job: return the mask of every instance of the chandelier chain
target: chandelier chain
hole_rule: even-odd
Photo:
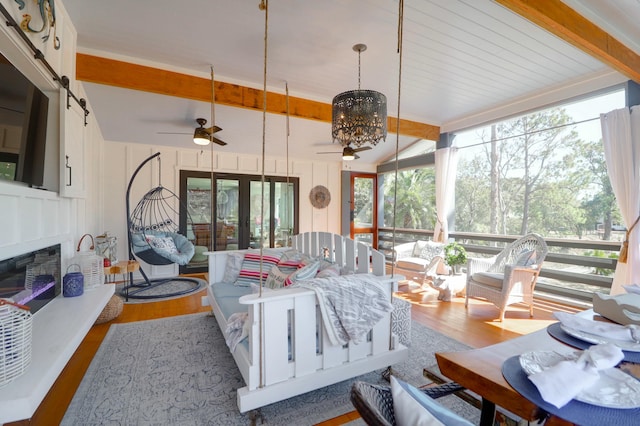
[[[361,88],[361,50],[358,50],[358,90],[362,89]]]

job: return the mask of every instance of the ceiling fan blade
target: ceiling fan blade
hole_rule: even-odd
[[[356,160],[360,158],[360,156],[358,156],[358,155],[354,153],[354,159]]]
[[[222,130],[223,129],[217,126],[213,126],[205,129],[209,134],[212,134],[218,132]]]
[[[211,136],[212,142],[213,142],[219,145],[223,146],[227,145],[227,143],[219,139],[214,136]]]
[[[370,146],[363,146],[365,147],[356,148],[352,151],[356,152],[360,152],[372,149],[372,147]]]

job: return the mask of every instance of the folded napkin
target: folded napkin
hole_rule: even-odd
[[[564,312],[554,312],[554,316],[564,325],[573,329],[588,333],[595,335],[617,340],[635,342],[632,336],[632,332],[631,328],[618,324],[600,321],[594,321]]]
[[[530,375],[529,378],[537,388],[541,395],[543,400],[559,408],[565,405],[578,395],[583,390],[595,384],[599,378],[599,371],[615,367],[624,357],[622,350],[615,345],[607,343],[593,346],[587,350],[583,351],[579,358],[575,361],[569,360],[561,361],[557,364],[537,373]]]

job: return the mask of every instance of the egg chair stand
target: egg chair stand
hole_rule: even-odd
[[[179,228],[175,218],[180,216],[176,206],[181,206],[180,199],[175,193],[161,185],[150,190],[144,195],[133,210],[130,209],[130,194],[133,183],[139,171],[152,159],[158,158],[158,180],[160,184],[160,152],[145,159],[133,173],[128,185],[126,195],[127,230],[128,240],[128,254],[130,260],[141,260],[150,265],[170,265],[176,263],[183,265],[188,264],[194,254],[195,249],[193,244],[184,236],[178,233]],[[157,279],[149,279],[142,266],[138,269],[144,280],[134,283],[133,272],[129,273],[129,281],[119,293],[127,299],[154,299],[181,296],[201,289],[201,283],[199,279],[184,277],[177,277]],[[162,292],[154,289],[170,283],[178,283],[180,288]],[[187,214],[187,221],[189,222],[188,211],[183,209]]]

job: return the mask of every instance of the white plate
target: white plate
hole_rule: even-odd
[[[613,344],[625,351],[634,352],[640,352],[640,343],[636,343],[634,342],[607,338],[603,336],[593,334],[572,328],[561,324],[561,329],[570,335],[581,340],[594,344],[609,343]]]
[[[640,381],[616,368],[599,371],[600,377],[596,383],[578,394],[575,399],[582,402],[603,407],[623,409],[640,408]],[[540,372],[554,365],[563,360],[576,360],[582,351],[564,355],[556,352],[546,351],[530,352],[520,355],[519,360],[524,371],[529,375]]]

